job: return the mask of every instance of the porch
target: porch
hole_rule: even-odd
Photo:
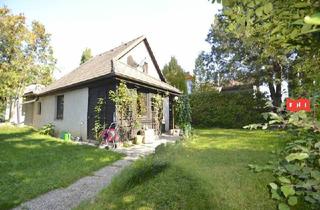
[[[87,122],[88,140],[95,140],[94,128],[97,115],[95,111],[98,101],[101,97],[106,103],[101,107],[100,118],[100,122],[103,128],[108,128],[111,123],[116,122],[120,125],[121,129],[127,131],[124,139],[132,139],[136,136],[138,132],[144,131],[150,129],[154,130],[155,135],[168,132],[173,128],[173,110],[172,105],[175,94],[151,87],[133,82],[129,80],[114,78],[116,79],[110,80],[110,79],[100,83],[95,83],[94,86],[89,87],[88,113]],[[109,95],[110,91],[116,91],[122,81],[125,84],[127,89],[131,91],[135,91],[137,95],[137,100],[131,101],[132,107],[128,108],[120,114],[113,101],[111,100]],[[156,96],[162,96],[162,101],[160,107],[157,109],[154,108],[154,100]]]
[[[137,159],[142,156],[145,156],[149,154],[154,153],[157,147],[162,144],[166,145],[166,144],[170,143],[174,143],[179,140],[180,137],[166,134],[162,134],[154,141],[150,143],[136,145],[129,147],[121,147],[116,149],[115,151],[126,155],[127,158],[132,159]]]

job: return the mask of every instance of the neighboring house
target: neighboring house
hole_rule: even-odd
[[[115,90],[120,81],[125,81],[128,87],[137,89],[138,92],[145,94],[147,111],[141,119],[142,125],[149,128],[153,128],[152,106],[151,99],[153,94],[161,94],[165,96],[164,103],[163,120],[166,132],[173,126],[172,113],[171,109],[174,96],[182,94],[179,90],[167,83],[159,67],[148,42],[145,37],[140,37],[92,58],[85,63],[81,65],[76,69],[37,93],[27,93],[25,96],[26,107],[24,108],[25,114],[25,123],[38,128],[49,123],[53,123],[58,133],[62,131],[68,131],[75,136],[80,136],[84,139],[94,139],[93,129],[94,125],[95,115],[94,109],[96,105],[98,98],[103,97],[106,101],[106,105],[103,111],[102,116],[106,126],[115,120],[115,104],[108,97],[109,90]]]
[[[259,90],[260,92],[265,93],[267,97],[271,100],[270,93],[268,86],[265,84],[258,86],[251,83],[250,82],[245,84],[241,82],[235,80],[231,80],[229,83],[221,87],[219,87],[216,89],[220,92],[235,92],[248,91],[253,90],[254,92]],[[282,82],[282,101],[284,101],[288,96],[288,86],[287,82]]]
[[[23,99],[21,96],[20,98],[9,101],[6,105],[6,107],[4,113],[4,120],[11,123],[16,124],[23,124],[25,121],[25,119],[23,107],[24,107]],[[37,93],[38,92],[45,86],[37,84],[35,85],[36,84],[26,87],[24,94],[31,92]]]
[[[223,93],[230,92],[235,92],[250,91],[255,90],[255,86],[253,84],[249,83],[245,84],[241,82],[234,80],[230,80],[230,81],[223,83],[225,84],[216,85],[212,83],[207,83],[203,86],[209,90],[215,90],[220,93],[225,92]]]
[[[218,91],[221,92],[238,92],[247,91],[251,91],[255,90],[255,86],[253,84],[249,83],[245,84],[241,82],[234,80],[232,80],[228,82],[230,83],[223,85],[225,86],[218,87]]]
[[[10,101],[6,104],[6,107],[4,113],[4,119],[7,123],[8,122],[15,124],[20,124],[24,122],[24,116],[22,113],[22,108],[21,104],[22,102],[22,98],[18,98],[20,99],[14,99]]]

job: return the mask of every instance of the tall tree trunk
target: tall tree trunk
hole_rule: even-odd
[[[17,124],[20,124],[20,107],[19,102],[20,102],[18,97],[16,100],[16,110]]]
[[[294,97],[295,95],[295,91],[298,86],[298,80],[297,76],[292,67],[290,67],[288,75],[288,93],[289,97]]]
[[[10,122],[13,114],[12,111],[13,113],[12,105],[13,107],[13,102],[11,101],[13,101],[11,97],[10,96],[8,104],[9,106],[8,121]]]
[[[7,105],[7,101],[5,97],[1,98],[0,96],[0,104],[1,102],[0,107],[0,118],[5,118],[6,111]]]
[[[281,91],[282,87],[280,82],[280,84],[276,84],[276,86],[274,86],[273,82],[269,82],[268,85],[269,86],[270,94],[272,101],[273,106],[278,107],[280,107],[282,102],[282,95]]]
[[[282,68],[279,63],[275,62],[273,65],[273,70],[271,79],[268,83],[268,85],[273,106],[276,107],[280,107],[282,103]]]

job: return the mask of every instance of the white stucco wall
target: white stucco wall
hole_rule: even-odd
[[[144,62],[148,63],[148,75],[151,76],[156,79],[160,80],[159,74],[158,73],[154,65],[147,49],[144,43],[145,42],[142,42],[125,55],[118,61],[122,61],[120,62],[127,64],[127,60],[128,56],[132,56],[132,57],[136,63],[143,65]],[[143,70],[140,66],[136,69],[142,72],[143,72]]]
[[[24,124],[27,125],[33,126],[33,120],[34,112],[33,114],[35,103],[27,103],[29,104],[24,104],[23,107],[22,112],[25,117],[25,119]]]
[[[88,88],[82,88],[84,89],[79,89],[62,93],[55,95],[44,96],[39,98],[39,102],[41,102],[41,115],[38,114],[37,106],[38,106],[37,102],[35,103],[33,113],[34,113],[33,120],[33,125],[38,128],[46,124],[51,123],[55,124],[55,129],[58,135],[62,131],[66,131],[70,132],[74,136],[81,136],[85,141],[87,138],[87,122],[88,100]],[[57,96],[59,95],[64,95],[64,104],[63,119],[61,120],[56,119],[56,112]]]

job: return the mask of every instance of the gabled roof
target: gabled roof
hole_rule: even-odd
[[[105,77],[118,75],[123,77],[157,87],[171,92],[178,93],[182,93],[178,89],[168,84],[165,79],[159,67],[148,42],[144,35],[135,39],[94,57],[89,60],[68,74],[53,83],[42,90],[39,95],[49,94],[49,93],[77,86],[78,85],[94,81]],[[144,42],[150,55],[154,65],[158,71],[161,81],[154,78],[133,68],[131,72],[127,70],[119,68],[115,71],[113,65],[116,61],[129,52],[139,44],[142,42]]]

